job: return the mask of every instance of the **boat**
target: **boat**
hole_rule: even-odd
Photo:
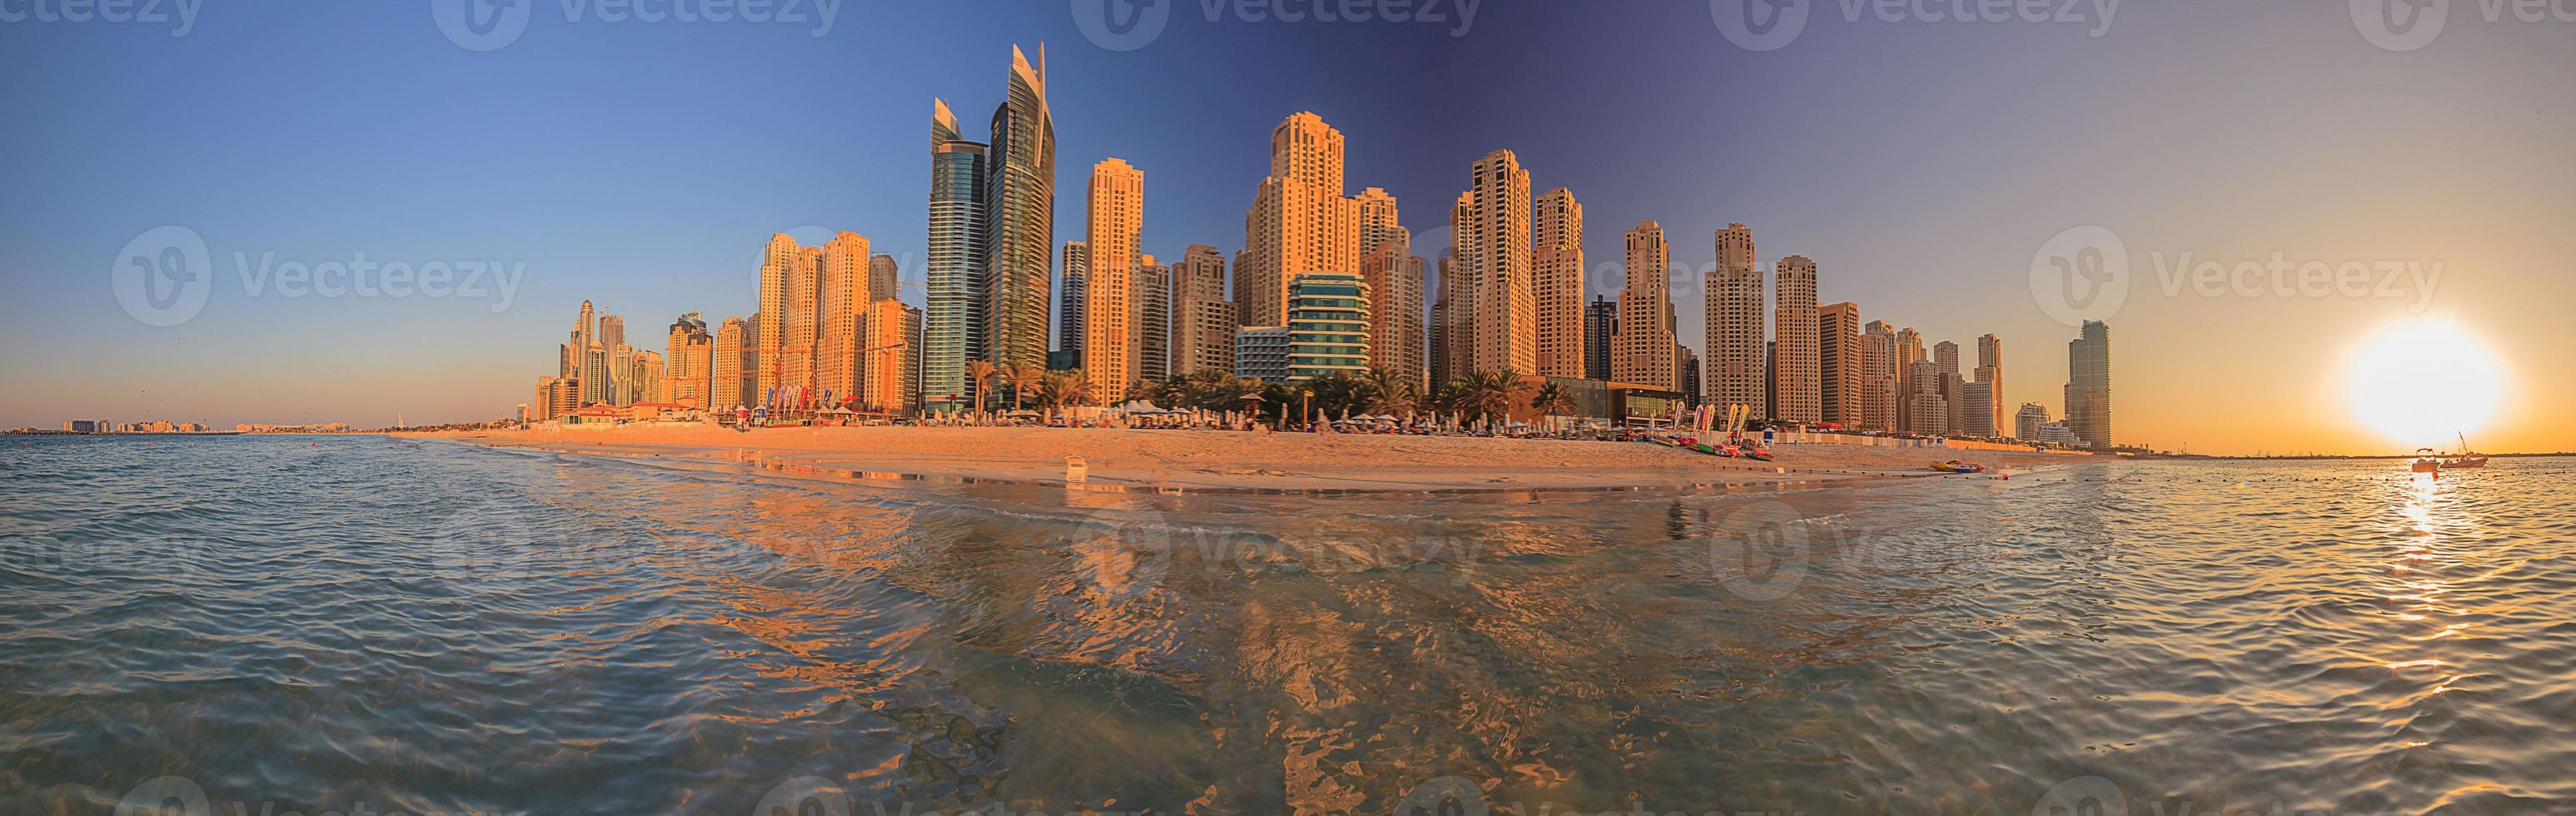
[[[1982,465],[1956,460],[1945,462],[1935,462],[1931,464],[1931,469],[1937,472],[1942,472],[1960,474],[1970,474],[1984,472],[1987,468]]]
[[[2441,460],[2441,469],[2477,468],[2483,466],[2489,461],[2487,457],[2476,455],[2465,441],[2464,434],[2459,437],[2460,441],[2460,454]]]
[[[2412,472],[2438,475],[2442,467],[2441,461],[2434,457],[2433,448],[2418,448],[2417,457],[2410,466]]]

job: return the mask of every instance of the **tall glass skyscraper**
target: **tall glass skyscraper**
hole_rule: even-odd
[[[966,361],[983,358],[987,291],[989,284],[985,222],[988,150],[985,144],[963,140],[954,116],[944,101],[935,100],[931,142],[932,174],[928,214],[927,321],[922,335],[921,382],[925,411],[955,410],[968,406],[972,384],[966,374]]]
[[[1055,164],[1055,137],[1045,95],[1045,51],[1042,45],[1034,67],[1014,46],[1006,99],[993,113],[985,204],[985,227],[988,275],[981,358],[1005,365],[1019,361],[1041,366],[1047,362]]]

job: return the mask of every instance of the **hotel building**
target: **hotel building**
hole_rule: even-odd
[[[1861,428],[1862,400],[1861,394],[1862,360],[1860,347],[1861,323],[1857,306],[1849,301],[1822,306],[1819,310],[1819,360],[1821,421],[1838,424],[1845,429]]]
[[[1817,294],[1817,267],[1814,261],[1801,255],[1784,256],[1775,266],[1777,309],[1774,325],[1776,333],[1776,368],[1773,376],[1778,394],[1771,415],[1787,423],[1812,424],[1823,421],[1820,328]]]
[[[1715,233],[1716,268],[1713,281],[1704,281],[1708,371],[1707,381],[1712,402],[1719,405],[1747,405],[1755,417],[1771,416],[1764,392],[1767,381],[1763,279],[1755,264],[1755,248],[1751,231],[1739,222]]]
[[[1674,375],[1677,363],[1672,351],[1677,344],[1672,334],[1671,306],[1667,289],[1670,252],[1665,233],[1656,221],[1644,221],[1625,233],[1626,278],[1618,306],[1619,324],[1609,379],[1671,391],[1679,385]]]
[[[1569,190],[1558,187],[1538,197],[1533,225],[1535,248],[1532,261],[1535,292],[1537,375],[1560,377],[1580,377],[1584,374],[1585,328],[1584,317],[1585,257],[1582,245],[1584,208]]]
[[[1114,157],[1094,165],[1089,185],[1086,251],[1090,259],[1084,277],[1081,361],[1093,394],[1106,403],[1127,392],[1139,373],[1137,271],[1140,255],[1143,172]]]

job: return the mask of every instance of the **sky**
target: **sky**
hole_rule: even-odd
[[[2100,316],[2112,329],[2115,421],[2120,440],[2204,453],[2385,452],[2410,448],[2362,423],[2345,392],[2357,349],[2378,329],[2438,320],[2467,331],[2503,374],[2499,408],[2470,433],[2481,450],[2576,450],[2565,311],[2576,299],[2576,93],[2576,8],[2435,2],[2436,19],[2391,26],[2364,2],[2050,3],[2023,5],[1776,0],[1792,18],[1754,34],[1739,0],[1565,3],[1512,0],[1323,3],[1372,10],[1371,20],[1321,22],[1309,0],[1164,0],[1128,27],[1129,0],[861,3],[779,0],[791,20],[742,20],[743,0],[525,0],[523,26],[461,23],[489,1],[139,3],[147,19],[65,19],[61,0],[0,1],[0,308],[20,338],[6,359],[0,427],[58,427],[66,419],[414,424],[499,418],[530,397],[585,298],[618,315],[648,349],[682,311],[720,320],[753,311],[761,247],[772,232],[858,231],[920,279],[931,99],[944,98],[979,133],[1003,94],[1011,47],[1046,48],[1058,154],[1056,241],[1080,237],[1088,167],[1114,155],[1145,171],[1144,249],[1167,258],[1193,242],[1236,250],[1275,124],[1312,110],[1346,134],[1348,192],[1380,186],[1399,198],[1423,256],[1446,244],[1445,206],[1488,150],[1513,149],[1538,192],[1565,186],[1585,205],[1590,294],[1615,297],[1623,231],[1658,220],[1682,270],[1708,269],[1716,229],[1749,224],[1763,263],[1796,253],[1818,261],[1821,299],[1968,349],[1986,332],[2004,339],[2006,403],[2038,402],[2059,415],[2073,320]],[[279,269],[359,262],[457,270],[451,282],[312,291]],[[2072,303],[2042,270],[2057,256],[2128,267],[2117,297]],[[206,270],[203,305],[135,288],[153,269]],[[2358,288],[2235,272],[2278,264],[2363,270]],[[1696,274],[1674,284],[1682,342],[1704,346]],[[2230,270],[2227,285],[2196,285],[2189,271],[2209,261]],[[1381,20],[1388,7],[1441,20]]]

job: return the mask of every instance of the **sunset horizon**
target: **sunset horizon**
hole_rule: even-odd
[[[1005,0],[985,3],[815,0],[0,0],[0,280],[17,342],[0,417],[0,814],[431,814],[1464,816],[1841,814],[2315,816],[2554,814],[2575,804],[2569,507],[2576,507],[2575,339],[2576,175],[2576,0],[2071,0]]]

